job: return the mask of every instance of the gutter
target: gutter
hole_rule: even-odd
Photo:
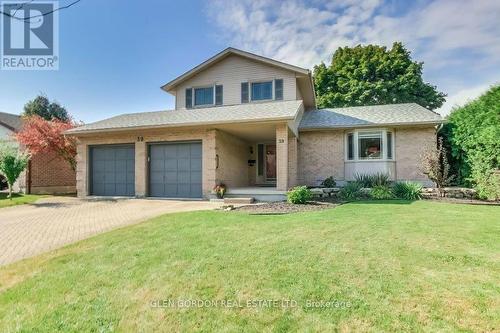
[[[166,128],[196,127],[209,126],[224,124],[236,124],[253,123],[276,122],[295,120],[303,106],[302,100],[301,102],[297,107],[293,115],[285,116],[280,116],[268,118],[244,119],[214,121],[202,122],[192,122],[167,124],[151,125],[146,125],[122,127],[112,127],[95,129],[79,130],[76,128],[68,130],[63,133],[65,135],[81,135],[108,132],[116,132],[134,130],[159,129]]]
[[[294,120],[297,115],[297,111],[294,116],[278,117],[262,119],[246,120],[238,120],[216,121],[201,123],[194,122],[188,123],[171,124],[151,125],[124,127],[107,128],[86,130],[69,130],[64,132],[65,135],[79,135],[99,133],[108,132],[115,132],[135,130],[158,129],[166,128],[185,127],[194,127],[215,125],[224,124],[231,124],[254,123],[272,122],[281,121],[285,121]]]
[[[441,125],[447,121],[443,120],[440,120],[438,121],[433,121],[413,123],[404,123],[400,122],[396,123],[373,123],[369,124],[347,125],[343,126],[317,127],[311,127],[301,128],[299,125],[299,131],[303,132],[305,131],[328,130],[341,129],[345,129],[365,127],[369,128],[370,127],[396,126],[408,126],[431,125]]]

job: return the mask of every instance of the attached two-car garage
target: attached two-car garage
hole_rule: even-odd
[[[91,180],[90,181],[90,194],[98,196],[135,196],[135,147],[132,143],[127,145],[114,145],[96,146],[90,147],[89,155]]]
[[[152,197],[181,198],[202,198],[202,142],[196,142],[184,142],[154,143],[149,145],[148,171],[148,195]],[[90,147],[90,194],[98,196],[135,196],[135,151],[134,144],[129,145],[110,145]]]

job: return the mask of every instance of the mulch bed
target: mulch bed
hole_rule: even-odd
[[[252,215],[276,215],[292,213],[300,212],[321,210],[329,208],[333,208],[339,205],[339,203],[329,202],[312,201],[305,204],[293,204],[285,202],[272,202],[242,206],[234,208],[234,211],[247,212]]]
[[[488,201],[469,199],[450,198],[444,197],[440,197],[430,196],[428,197],[424,197],[423,200],[428,200],[444,202],[449,203],[463,204],[480,205],[487,205],[500,206],[500,202],[498,201]]]

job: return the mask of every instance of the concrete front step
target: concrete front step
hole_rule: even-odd
[[[225,195],[225,198],[253,198],[257,201],[261,202],[280,201],[286,200],[286,191],[280,191],[273,187],[262,187],[254,186],[252,187],[229,188]]]
[[[253,197],[228,197],[224,198],[224,204],[251,204],[255,201]]]

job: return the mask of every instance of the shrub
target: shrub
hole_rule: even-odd
[[[331,176],[327,178],[322,182],[322,186],[326,187],[327,188],[332,188],[336,186],[336,183],[333,177],[334,176]]]
[[[389,186],[391,182],[390,180],[390,176],[388,174],[379,172],[380,173],[370,174],[356,174],[355,177],[356,182],[360,183],[363,187],[367,188],[371,188],[378,185],[381,186]]]
[[[494,200],[500,200],[500,171],[490,170],[486,168],[480,171],[476,170],[476,168],[480,168],[480,163],[476,163],[472,169],[474,177],[475,184],[475,188],[480,199]]]
[[[496,85],[483,95],[461,107],[453,109],[449,117],[443,135],[447,135],[446,140],[451,147],[452,163],[458,164],[459,178],[462,182],[467,181],[475,185],[480,197],[493,200],[500,195],[497,182],[498,178],[493,170],[500,169],[500,146],[498,138],[500,137],[500,85]]]
[[[360,182],[354,181],[356,182],[350,182],[345,185],[340,191],[339,194],[340,198],[344,199],[345,200],[355,200],[360,198],[364,195],[363,194],[361,190],[363,186]]]
[[[379,186],[387,186],[387,187],[391,185],[390,176],[389,174],[385,173],[377,173],[373,175],[372,176],[372,187]]]
[[[387,199],[391,199],[394,197],[392,191],[392,190],[389,186],[385,185],[375,185],[371,190],[370,195],[373,199],[382,200]]]
[[[430,147],[424,151],[421,157],[421,169],[424,174],[428,176],[429,179],[435,183],[440,193],[442,188],[450,184],[455,177],[454,175],[450,175],[450,165],[448,161],[447,153],[446,149],[443,144],[443,139],[441,136],[438,140],[438,144],[437,147]]]
[[[372,182],[371,175],[367,174],[355,174],[354,179],[355,177],[355,182],[362,186],[363,187],[367,188],[371,187]]]
[[[12,146],[8,143],[4,142],[0,142],[0,172],[7,182],[9,191],[8,198],[12,199],[13,185],[27,166],[30,157],[27,153],[20,152],[18,148]]]
[[[293,188],[287,192],[287,200],[289,203],[296,204],[304,204],[309,200],[312,198],[312,193],[310,189],[309,189],[305,186],[298,186]]]
[[[405,182],[399,182],[394,185],[393,192],[396,197],[399,198],[407,200],[417,200],[421,199],[422,195],[422,188],[423,188],[421,184],[413,182],[407,182],[409,181]]]

